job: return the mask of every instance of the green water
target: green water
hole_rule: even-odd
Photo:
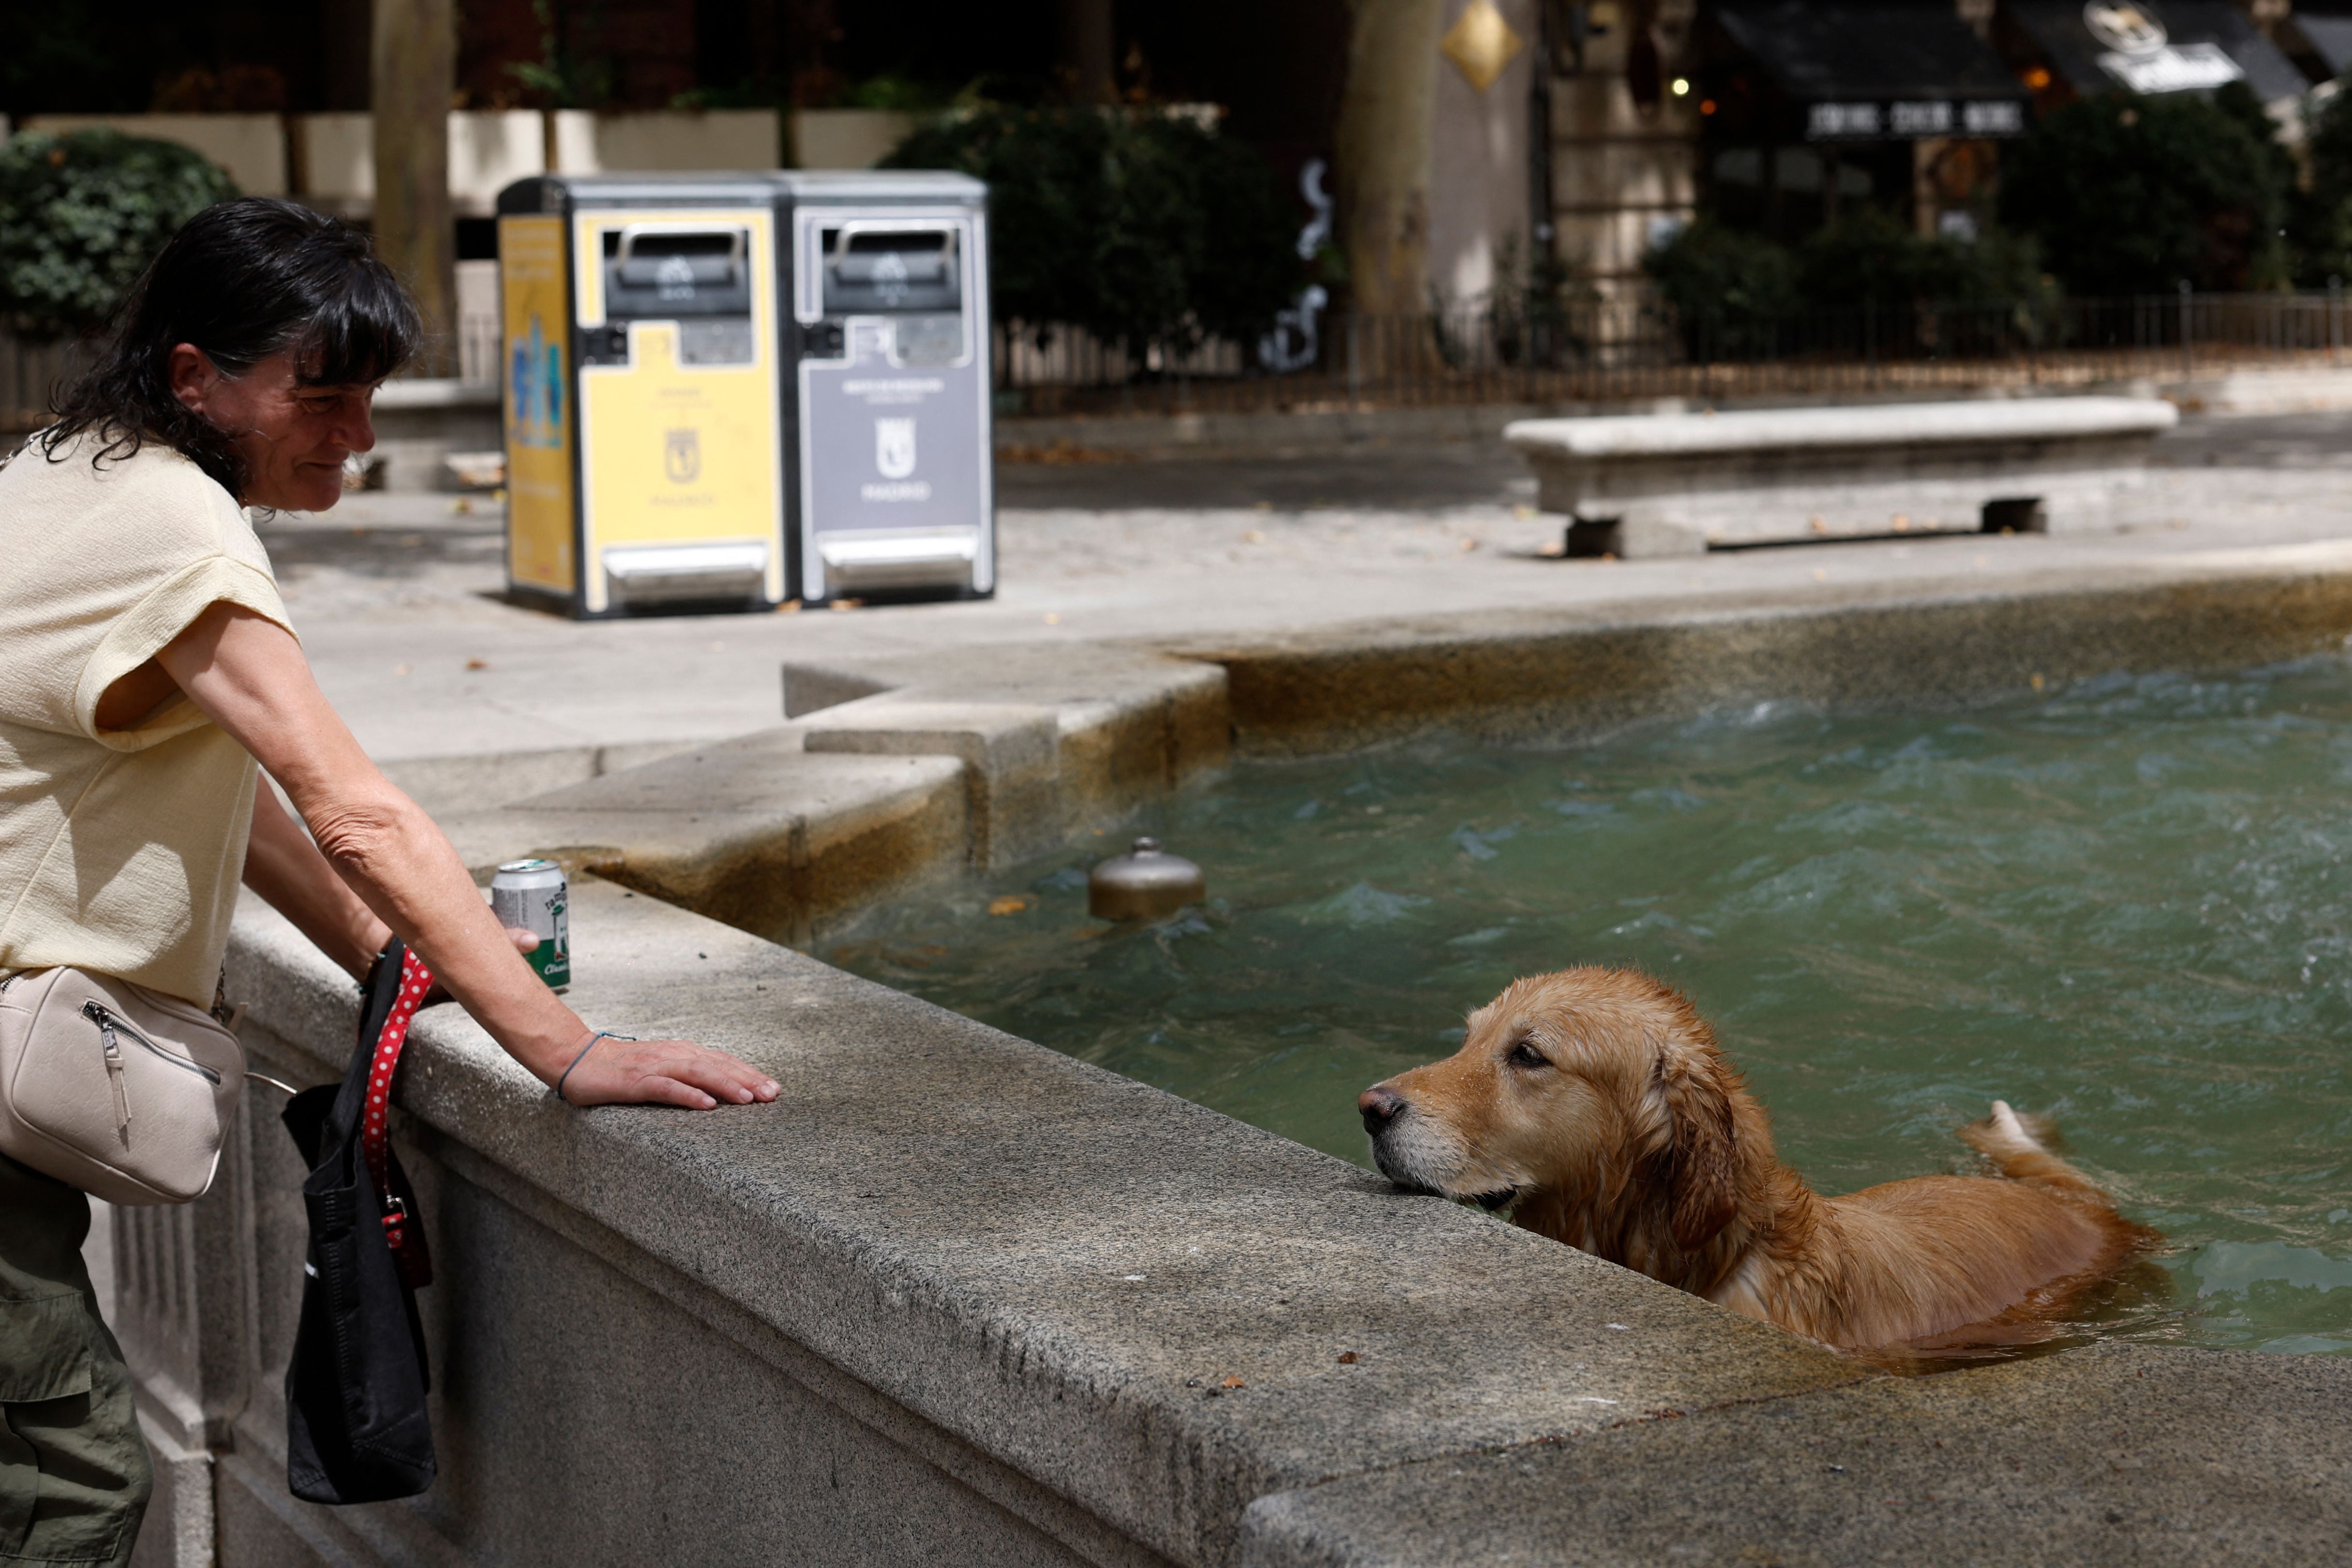
[[[2120,1334],[2352,1354],[2352,664],[2328,659],[2221,679],[2113,678],[2028,703],[1949,715],[1853,718],[1780,709],[1640,731],[1598,745],[1545,752],[1432,746],[1304,764],[1255,764],[1166,804],[1146,826],[1207,868],[1212,902],[1158,927],[1110,929],[1087,918],[1084,868],[1118,839],[881,911],[826,954],[843,966],[1360,1163],[1368,1159],[1353,1097],[1371,1081],[1456,1048],[1464,1015],[1517,975],[1590,961],[1645,966],[1691,995],[1772,1114],[1783,1156],[1827,1193],[1968,1164],[1951,1130],[1999,1097],[2058,1118],[2071,1154],[2167,1238],[2172,1288],[2111,1325]]]

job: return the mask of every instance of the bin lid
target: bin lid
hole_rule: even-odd
[[[774,199],[775,184],[772,170],[662,173],[571,174],[528,176],[512,183],[500,191],[496,208],[500,215],[556,212],[567,196],[576,205],[672,206],[700,204],[763,205]]]
[[[557,211],[565,200],[594,205],[675,205],[696,203],[761,204],[782,197],[798,205],[899,204],[978,205],[985,204],[988,186],[978,179],[952,171],[892,170],[820,171],[755,170],[714,172],[569,174],[526,176],[501,189],[496,205],[499,214],[532,214]]]
[[[786,169],[772,176],[793,200],[803,205],[867,203],[877,201],[976,204],[986,200],[987,185],[974,177],[950,171],[897,170],[803,171]]]

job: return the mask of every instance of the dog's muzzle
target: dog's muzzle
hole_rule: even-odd
[[[1360,1094],[1358,1105],[1366,1131],[1377,1141],[1407,1108],[1407,1101],[1400,1095],[1384,1086],[1377,1085]]]
[[[1359,1110],[1369,1138],[1375,1165],[1394,1183],[1410,1190],[1427,1192],[1431,1190],[1401,1166],[1401,1163],[1393,1158],[1388,1137],[1409,1106],[1404,1098],[1383,1085],[1375,1085],[1359,1096]]]
[[[1516,1186],[1475,1194],[1451,1192],[1425,1168],[1428,1126],[1405,1123],[1410,1103],[1404,1097],[1383,1085],[1376,1085],[1360,1095],[1358,1103],[1376,1165],[1391,1181],[1408,1191],[1476,1205],[1491,1213],[1504,1210],[1523,1194]]]

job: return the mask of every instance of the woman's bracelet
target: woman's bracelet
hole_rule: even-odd
[[[607,1037],[634,1042],[638,1038],[607,1030],[599,1030],[584,1044],[559,1079],[554,1088],[557,1097],[566,1104],[572,1103],[564,1094],[564,1086],[572,1073],[600,1040]]]

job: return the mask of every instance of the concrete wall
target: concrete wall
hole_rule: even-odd
[[[284,195],[290,194],[285,132],[285,116],[263,113],[205,113],[202,114],[56,114],[27,117],[16,126],[17,131],[63,132],[79,129],[108,128],[131,135],[176,142],[191,148],[225,169],[241,191],[248,195]]]
[[[856,169],[873,167],[919,125],[922,116],[905,111],[866,110],[803,110],[792,115],[793,161],[795,167],[814,170]]]

